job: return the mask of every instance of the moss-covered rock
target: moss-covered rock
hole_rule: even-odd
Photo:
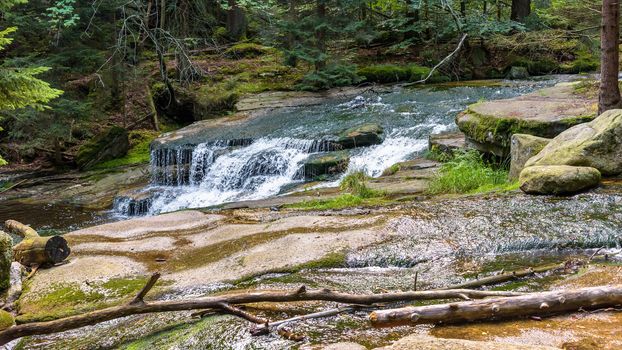
[[[523,134],[513,134],[511,141],[511,149],[510,153],[511,159],[510,169],[508,177],[511,179],[518,179],[518,178],[526,163],[529,159],[539,153],[552,139]]]
[[[460,130],[465,133],[468,144],[473,148],[502,157],[506,157],[510,154],[511,138],[512,134],[525,134],[548,138],[552,138],[571,127],[594,119],[596,112],[596,101],[591,99],[578,97],[574,92],[574,86],[567,84],[560,84],[553,87],[540,90],[533,93],[510,99],[482,102],[469,106],[466,111],[457,116],[456,122]]]
[[[336,152],[323,153],[311,155],[305,162],[303,166],[304,178],[307,179],[312,179],[327,175],[333,175],[341,173],[347,169],[349,162],[349,153],[346,151],[338,151]]]
[[[589,167],[579,167],[560,165],[552,165],[550,166],[534,166],[525,168],[520,174],[519,183],[520,181],[520,189],[524,192],[530,194],[549,194],[553,195],[568,194],[574,194],[590,188],[596,187],[600,183],[601,175],[597,169]]]
[[[622,174],[622,110],[609,110],[590,122],[575,126],[563,132],[556,137],[539,153],[527,162],[525,166],[560,165],[585,166],[596,168],[605,176]]]
[[[0,291],[7,289],[10,285],[10,272],[11,264],[13,260],[13,255],[12,248],[13,242],[11,236],[4,232],[0,230]]]
[[[13,316],[8,312],[3,310],[0,310],[0,331],[4,330],[16,324]]]
[[[268,54],[275,49],[268,47],[255,43],[250,43],[239,43],[230,47],[231,48],[226,49],[224,53],[226,57],[235,59],[248,58],[252,58]]]
[[[112,127],[91,140],[80,147],[76,157],[76,164],[82,169],[89,169],[100,163],[124,156],[126,155],[130,147],[129,136],[127,130],[118,126],[112,126]]]
[[[391,83],[407,81],[416,81],[424,79],[428,76],[431,70],[430,68],[412,64],[407,65],[385,64],[377,64],[379,65],[374,65],[362,67],[357,70],[357,74],[363,77],[366,82],[381,83]],[[440,83],[450,81],[448,77],[444,76],[437,72],[434,72],[428,81],[430,83]]]
[[[384,129],[380,125],[372,123],[369,123],[361,125],[346,130],[340,134],[338,139],[336,142],[342,149],[349,149],[359,147],[364,147],[382,143],[382,136]]]
[[[529,78],[530,74],[526,67],[512,66],[509,71],[506,77],[508,79],[514,80],[525,79]]]

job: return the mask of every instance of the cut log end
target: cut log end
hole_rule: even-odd
[[[60,236],[55,236],[50,238],[47,242],[45,246],[45,251],[48,258],[50,262],[54,264],[59,263],[63,261],[68,257],[70,253],[70,249],[67,243],[66,239]]]

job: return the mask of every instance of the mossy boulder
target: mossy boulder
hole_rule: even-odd
[[[308,157],[304,164],[302,169],[305,179],[314,179],[322,176],[326,176],[338,174],[344,172],[347,168],[349,164],[349,153],[346,151],[335,151],[337,152],[322,153],[314,154]]]
[[[368,123],[366,124],[360,125],[346,130],[340,134],[336,142],[342,149],[349,149],[359,147],[365,147],[382,143],[383,139],[382,137],[384,130],[380,125],[372,123]]]
[[[597,169],[589,167],[580,167],[561,165],[552,165],[550,166],[534,166],[525,168],[520,174],[519,180],[520,184],[520,189],[524,192],[530,194],[541,194],[556,195],[573,194],[598,186],[601,179],[601,174]]]
[[[525,67],[513,66],[512,66],[509,71],[506,77],[507,79],[516,80],[522,79],[526,79],[530,77],[529,71]]]
[[[552,138],[573,126],[593,120],[596,113],[596,100],[577,96],[574,92],[574,84],[559,84],[553,87],[539,90],[529,94],[510,99],[482,102],[469,106],[466,111],[457,116],[456,121],[459,128],[466,136],[467,145],[486,153],[491,153],[500,157],[506,157],[510,154],[511,138],[513,134],[527,134],[547,138]]]
[[[508,175],[510,179],[518,179],[519,176],[524,167],[526,162],[541,151],[551,140],[551,139],[524,134],[514,134],[511,139],[511,149],[510,153],[511,159],[510,170]]]
[[[125,156],[130,148],[129,135],[127,130],[118,126],[113,126],[80,147],[76,157],[76,162],[80,169],[89,169],[100,163]]]
[[[379,65],[374,65],[362,67],[357,70],[357,75],[362,76],[366,82],[381,83],[393,83],[407,81],[416,81],[424,79],[428,76],[431,70],[430,68],[421,66],[414,64],[403,65],[391,64],[377,64]],[[450,78],[442,75],[435,71],[427,82],[432,83],[440,83],[450,81]]]
[[[257,57],[268,54],[274,51],[274,49],[269,47],[264,46],[256,43],[240,43],[227,48],[224,53],[226,57],[235,59],[248,58],[252,58]]]
[[[527,162],[525,166],[563,165],[592,167],[598,169],[604,176],[612,176],[622,174],[622,110],[609,110],[590,122],[575,126],[563,132],[556,137],[534,157]]]
[[[0,331],[4,330],[16,324],[13,316],[8,312],[3,310],[0,310]]]
[[[231,111],[235,110],[235,106],[239,99],[239,95],[234,89],[221,89],[214,87],[204,85],[196,89],[192,89],[179,88],[177,96],[179,103],[178,119],[186,121],[198,121],[217,117]]]
[[[10,274],[11,264],[13,260],[13,253],[12,249],[13,243],[11,236],[4,232],[0,230],[0,291],[7,289],[10,285]]]
[[[429,136],[428,145],[428,149],[431,151],[439,152],[450,155],[456,150],[462,149],[466,149],[465,135],[461,132],[443,132],[445,133],[433,134]]]

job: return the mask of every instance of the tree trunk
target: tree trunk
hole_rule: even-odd
[[[316,45],[319,55],[315,63],[315,70],[318,71],[323,70],[326,66],[326,32],[325,25],[327,9],[326,2],[328,0],[317,0],[316,8],[318,21],[318,28],[315,33],[316,39]]]
[[[619,34],[620,0],[603,0],[602,9],[601,48],[601,78],[599,96],[599,108],[598,113],[601,114],[606,111],[612,109],[620,108],[621,104],[621,97],[618,83],[619,65]]]
[[[286,65],[293,67],[297,66],[298,60],[297,56],[292,52],[296,47],[296,37],[293,30],[289,30],[287,34],[287,48],[288,52],[285,59]],[[287,19],[292,27],[297,19],[297,0],[289,0],[289,8],[287,12]]]
[[[63,261],[69,256],[70,252],[67,242],[62,236],[42,237],[32,228],[14,220],[7,220],[4,225],[9,231],[22,237],[22,241],[13,247],[14,255],[15,260],[25,266],[33,266],[52,265]]]
[[[622,303],[622,285],[617,286],[595,287],[572,290],[567,290],[527,294],[522,296],[499,298],[415,307],[409,307],[376,311],[371,313],[369,319],[374,327],[387,327],[428,323],[457,323],[529,316],[541,316],[564,312],[573,312],[582,309],[595,309],[613,307],[619,307]]]
[[[465,18],[466,16],[466,0],[461,0],[460,3],[460,11],[462,18]]]
[[[524,18],[530,15],[531,11],[531,0],[512,0],[511,16],[511,20],[522,22]]]
[[[227,14],[227,29],[229,37],[234,40],[238,40],[246,36],[246,17],[243,9],[239,7],[236,0],[228,0],[228,4],[229,8]]]

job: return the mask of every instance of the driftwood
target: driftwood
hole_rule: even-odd
[[[531,267],[525,269],[507,272],[470,281],[454,285],[442,289],[465,289],[476,288],[489,285],[498,284],[518,279],[520,278],[532,276],[537,274],[551,271],[565,269],[571,266],[571,262],[567,262],[560,264],[550,264],[531,268]]]
[[[367,305],[390,302],[443,299],[452,299],[465,297],[475,299],[496,296],[519,296],[523,293],[494,291],[453,290],[406,292],[360,295],[336,292],[327,289],[317,290],[307,290],[304,286],[294,291],[265,291],[234,294],[185,300],[156,301],[146,303],[143,299],[160,277],[156,274],[130,303],[51,321],[29,323],[13,326],[0,332],[0,345],[25,336],[49,334],[70,330],[132,315],[151,313],[210,309],[239,315],[231,311],[234,305],[262,302],[289,302],[317,300],[322,301],[329,301],[348,304]]]
[[[458,323],[530,316],[543,316],[560,313],[582,310],[606,308],[622,305],[622,285],[617,286],[599,287],[526,294],[527,295],[505,298],[497,298],[474,301],[459,302],[444,304],[374,311],[368,317],[374,327],[387,327],[428,323]]]
[[[70,255],[70,249],[66,241],[62,236],[41,237],[34,229],[15,220],[7,220],[4,225],[9,231],[22,237],[22,241],[13,247],[15,261],[21,263],[22,265],[32,267],[46,265],[51,265],[62,262]]]

